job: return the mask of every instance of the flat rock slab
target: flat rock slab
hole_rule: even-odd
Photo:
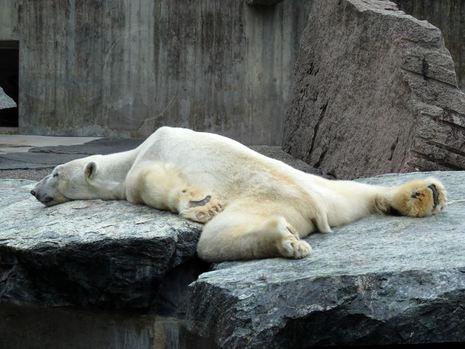
[[[368,0],[327,0],[312,2],[307,26],[302,36],[298,59],[296,63],[291,100],[286,116],[283,148],[292,155],[337,178],[356,178],[388,173],[436,170],[459,170],[465,168],[465,94],[458,89],[454,63],[446,47],[440,30],[426,21],[419,20],[398,10],[396,5],[390,1]]]
[[[201,225],[180,218],[173,214],[131,204],[125,201],[75,201],[52,207],[46,208],[28,194],[35,182],[22,180],[0,180],[0,303],[39,304],[56,306],[69,305],[94,306],[100,308],[147,308],[153,305],[159,287],[170,270],[192,259],[195,254],[197,241],[201,231]]]
[[[192,284],[188,315],[190,330],[203,336],[212,338],[221,348],[300,348],[324,345],[335,345],[452,342],[465,340],[465,309],[463,303],[465,289],[465,172],[438,172],[381,176],[361,181],[379,184],[396,184],[410,179],[432,175],[441,179],[447,188],[450,202],[446,210],[437,216],[421,219],[387,216],[372,216],[352,224],[336,229],[331,234],[315,234],[306,239],[313,247],[312,255],[301,260],[271,259],[243,262],[222,263],[215,266],[214,270],[203,274]]]

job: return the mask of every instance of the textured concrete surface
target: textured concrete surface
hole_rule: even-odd
[[[145,137],[161,125],[180,126],[217,132],[249,144],[281,145],[282,127],[300,35],[306,23],[310,0],[283,1],[273,6],[249,6],[242,0],[216,0],[182,1],[162,0],[38,1],[13,0],[0,2],[0,14],[10,16],[0,27],[0,37],[20,40],[20,71],[19,124],[21,132],[50,135]]]
[[[446,46],[449,50],[454,60],[460,88],[465,92],[465,43],[464,39],[465,35],[465,2],[461,0],[393,0],[398,4],[401,9],[419,19],[428,21],[439,28],[442,32],[444,37]]]
[[[364,181],[379,184],[396,184],[409,179],[433,175],[443,180],[448,191],[450,203],[444,212],[434,217],[419,219],[403,217],[373,216],[337,229],[333,233],[312,235],[307,240],[313,247],[312,255],[301,260],[270,259],[246,262],[233,262],[217,264],[213,271],[204,273],[191,285],[192,291],[188,314],[191,331],[213,339],[221,348],[303,348],[330,345],[399,344],[465,341],[465,310],[462,305],[465,294],[465,228],[463,224],[465,217],[465,172],[439,172],[381,176]]]
[[[17,107],[16,106],[16,104],[13,99],[8,96],[0,86],[0,109],[4,109]]]
[[[397,9],[395,4],[388,1],[362,0],[314,1],[305,32],[302,37],[300,54],[296,65],[294,86],[285,124],[284,149],[313,166],[338,178],[354,178],[385,173],[433,170],[455,170],[465,168],[465,94],[458,89],[453,60],[445,47],[441,32],[428,22],[418,20]]]
[[[18,40],[18,9],[19,5],[20,5],[18,1],[0,1],[0,40]]]

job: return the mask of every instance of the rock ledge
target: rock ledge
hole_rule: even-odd
[[[336,230],[330,234],[314,234],[307,239],[314,248],[311,256],[301,260],[274,259],[216,264],[210,271],[193,258],[201,226],[181,219],[174,215],[119,201],[76,201],[46,209],[28,194],[33,182],[18,180],[0,180],[0,227],[0,304],[66,306],[74,305],[90,308],[143,310],[187,319],[189,331],[202,336],[224,348],[298,348],[318,345],[391,344],[465,341],[465,309],[462,304],[465,294],[465,189],[465,172],[433,172],[383,176],[363,179],[364,182],[389,185],[415,178],[433,175],[442,180],[447,188],[450,202],[445,211],[439,215],[425,219],[385,216],[372,216]],[[197,279],[186,293],[187,285]]]
[[[223,263],[216,265],[213,271],[202,274],[192,286],[188,315],[191,331],[214,339],[219,346],[226,348],[302,348],[311,346],[448,342],[465,341],[465,311],[463,300],[465,296],[465,203],[464,172],[438,172],[382,176],[363,180],[371,183],[392,184],[419,177],[433,175],[443,180],[449,193],[450,204],[444,212],[437,216],[423,219],[401,217],[373,216],[350,225],[336,229],[332,234],[314,234],[306,240],[313,246],[312,256],[301,260],[272,259],[246,262]]]
[[[34,182],[21,180],[0,180],[0,228],[0,303],[37,304],[52,306],[74,305],[116,309],[120,308],[145,309],[152,306],[162,282],[169,271],[192,259],[195,255],[197,241],[201,231],[201,225],[184,220],[175,215],[141,206],[136,206],[124,201],[74,201],[46,209],[29,194]]]

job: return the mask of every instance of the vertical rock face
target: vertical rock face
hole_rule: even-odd
[[[465,2],[461,0],[393,0],[398,4],[399,8],[419,19],[426,20],[439,28],[443,34],[446,46],[450,51],[455,63],[459,86],[463,92],[465,89]]]
[[[284,150],[329,174],[342,178],[351,178],[389,172],[403,172],[436,169],[440,170],[465,168],[465,147],[462,140],[465,136],[465,95],[458,89],[454,63],[444,43],[440,30],[427,22],[418,20],[398,10],[396,5],[388,1],[364,0],[314,1],[302,40],[295,71],[295,80],[285,124]]]

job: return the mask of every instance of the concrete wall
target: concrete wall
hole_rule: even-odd
[[[306,23],[310,0],[286,1],[267,7],[250,7],[242,0],[187,0],[183,1],[163,0],[64,0],[56,1],[0,0],[0,37],[7,39],[20,38],[20,110],[19,123],[21,132],[54,135],[119,136],[144,137],[163,125],[181,126],[221,133],[249,144],[281,144],[283,124],[292,73],[300,35]]]
[[[451,54],[454,60],[460,88],[465,92],[465,1],[461,0],[394,0],[401,9],[419,19],[423,19],[427,20],[441,30],[445,39],[445,43]]]
[[[17,25],[18,15],[18,9],[19,3],[15,0],[0,0],[0,40],[18,40],[18,29]]]

